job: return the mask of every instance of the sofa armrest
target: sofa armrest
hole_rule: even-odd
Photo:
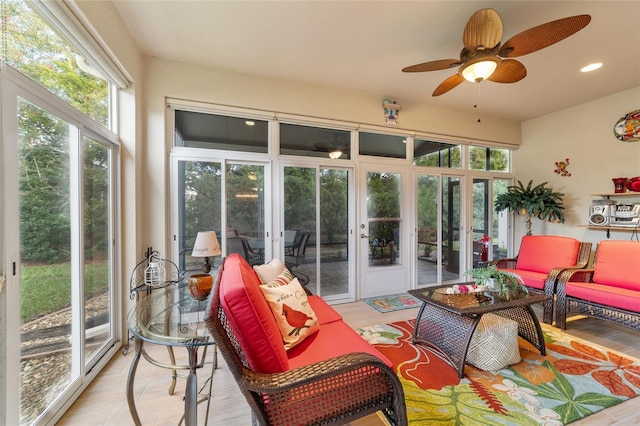
[[[364,410],[377,411],[392,401],[393,413],[384,413],[391,414],[393,424],[407,424],[405,403],[403,390],[396,373],[377,357],[364,353],[351,353],[280,373],[269,374],[257,373],[245,368],[242,370],[241,387],[251,392],[268,419],[272,421],[287,413],[295,412],[298,419],[302,420],[307,412],[313,419],[329,407],[333,413],[344,411],[345,419],[349,418],[350,413],[361,415]],[[372,399],[380,401],[379,407],[370,404]]]
[[[596,269],[587,268],[585,269],[575,268],[565,269],[560,275],[558,281],[558,289],[561,283],[564,290],[564,286],[568,281],[587,282],[592,282],[593,275]]]
[[[562,329],[566,329],[566,312],[567,308],[566,291],[566,283],[570,281],[584,282],[588,283],[592,281],[593,274],[596,269],[567,269],[561,272],[556,285],[556,327]]]

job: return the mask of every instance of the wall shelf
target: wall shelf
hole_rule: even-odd
[[[640,197],[640,192],[626,192],[624,193],[604,193],[590,194],[593,196],[597,196],[609,198],[610,197],[622,197],[631,196]]]
[[[606,230],[606,239],[610,238],[610,231],[635,232],[639,232],[640,228],[636,226],[637,227],[628,226],[630,227],[614,226],[610,226],[588,225],[588,229],[597,230]],[[640,192],[626,192],[622,193],[604,193],[590,194],[593,196],[598,196],[607,199],[622,197],[633,197],[640,198]]]
[[[609,226],[588,225],[587,227],[590,229],[595,230],[607,230],[624,231],[629,232],[636,231],[640,232],[640,227],[638,230],[634,227]]]

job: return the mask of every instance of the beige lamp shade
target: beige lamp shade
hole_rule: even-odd
[[[221,254],[220,246],[215,232],[211,231],[206,231],[202,232],[198,232],[195,243],[192,250],[192,257],[205,257],[205,263],[203,267],[203,272],[209,272],[211,268],[209,261],[209,257],[222,255]]]

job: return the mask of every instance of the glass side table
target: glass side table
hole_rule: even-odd
[[[142,425],[137,412],[133,395],[135,375],[140,358],[144,357],[150,364],[173,371],[172,382],[169,389],[169,395],[173,394],[179,370],[187,370],[187,380],[184,401],[185,406],[183,418],[187,426],[195,426],[197,422],[197,405],[201,402],[207,401],[207,418],[209,411],[213,376],[217,363],[217,353],[215,345],[205,325],[203,308],[207,302],[199,302],[186,295],[186,289],[171,285],[161,290],[150,293],[141,298],[128,314],[127,319],[128,332],[133,336],[135,353],[128,375],[126,393],[130,412],[135,425]],[[198,390],[196,370],[204,366],[208,347],[213,346],[214,352],[211,373],[206,394],[199,394]],[[153,358],[144,348],[145,343],[166,346],[169,353],[170,363],[164,363]],[[188,353],[188,364],[182,365],[175,364],[174,348],[185,348]]]

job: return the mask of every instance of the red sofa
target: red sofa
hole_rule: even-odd
[[[345,423],[381,410],[392,424],[403,425],[407,423],[405,402],[402,387],[390,361],[370,345],[342,320],[341,316],[318,296],[308,295],[309,302],[318,317],[319,331],[311,335],[296,346],[286,351],[274,316],[259,287],[262,283],[258,275],[240,255],[232,254],[223,261],[210,300],[210,304],[205,321],[219,349],[251,408],[254,420],[261,424],[280,424],[284,425],[334,423]]]
[[[553,299],[556,289],[557,278],[562,271],[569,268],[583,268],[587,266],[591,252],[592,243],[583,243],[576,239],[562,236],[542,235],[538,236],[523,236],[518,256],[514,258],[500,259],[493,262],[497,267],[519,275],[523,280],[526,287],[531,291],[543,293],[553,297],[543,303],[543,322],[551,324],[553,320],[554,303]]]
[[[573,269],[564,271],[558,280],[556,310],[556,326],[562,329],[566,329],[566,318],[569,313],[579,314],[604,319],[640,331],[640,242],[634,241],[605,240],[599,243],[597,248],[594,267],[585,269]]]

